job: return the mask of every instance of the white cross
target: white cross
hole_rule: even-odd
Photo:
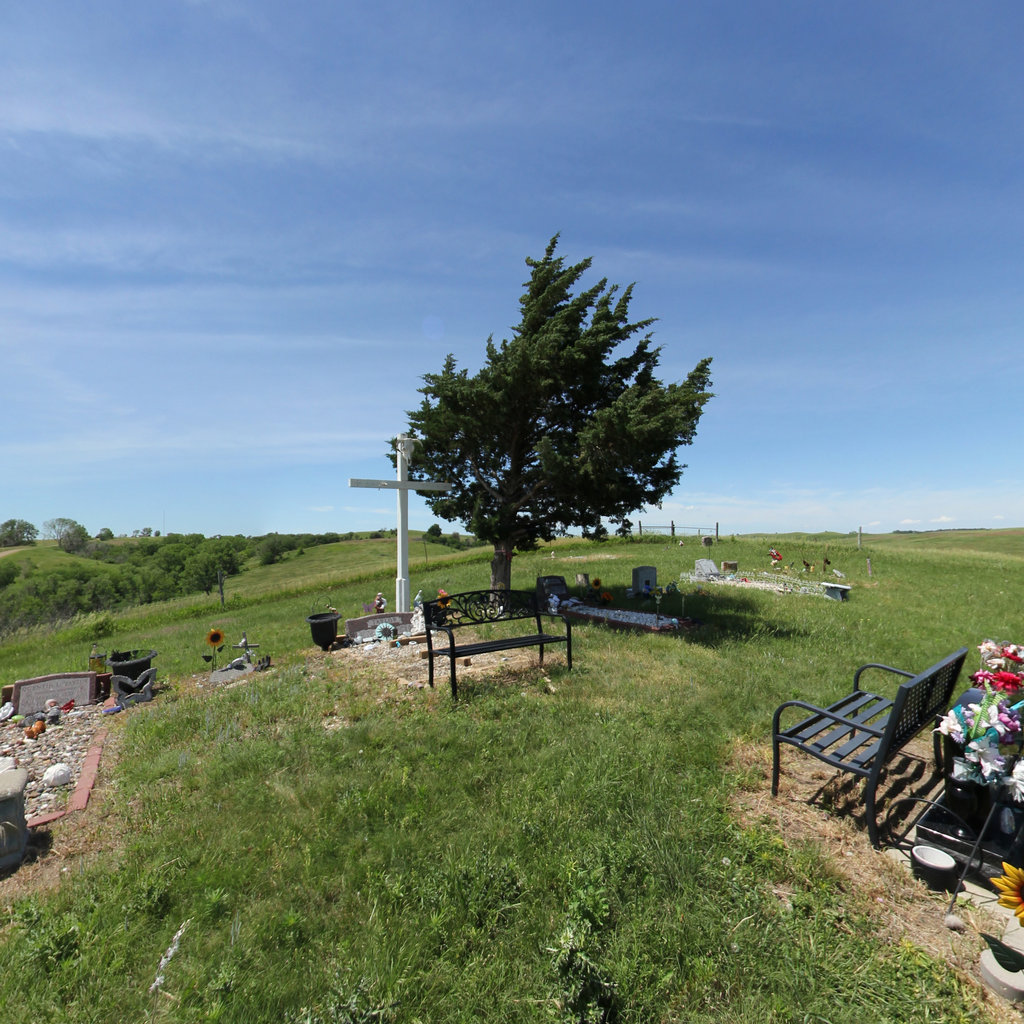
[[[397,479],[393,481],[385,480],[349,479],[349,486],[383,489],[398,489],[398,545],[396,591],[396,612],[407,612],[411,611],[409,594],[408,515],[408,491],[446,491],[452,487],[452,483],[408,479],[408,464],[412,449],[419,439],[402,434],[396,438],[397,460]]]

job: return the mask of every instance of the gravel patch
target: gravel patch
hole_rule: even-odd
[[[60,724],[49,726],[36,740],[26,738],[24,730],[10,721],[0,722],[0,757],[13,758],[16,766],[27,770],[29,778],[25,793],[25,808],[27,820],[63,810],[80,777],[85,759],[97,731],[108,724],[110,716],[104,716],[101,704],[74,708],[69,712],[61,715]],[[49,766],[64,763],[71,771],[70,784],[49,789],[43,786],[43,776]]]

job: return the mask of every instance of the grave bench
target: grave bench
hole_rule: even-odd
[[[535,592],[512,590],[479,590],[444,596],[423,604],[430,686],[434,687],[434,663],[436,658],[448,658],[450,663],[450,679],[452,698],[457,696],[456,668],[458,659],[486,653],[536,646],[539,650],[539,660],[542,665],[545,647],[550,644],[565,644],[568,668],[572,668],[571,622],[562,615],[543,610]],[[480,639],[456,640],[456,629],[514,623],[531,621],[534,632]],[[544,632],[542,617],[560,621],[564,626],[564,633]]]
[[[955,685],[967,653],[965,646],[919,674],[876,663],[863,664],[854,674],[852,692],[824,709],[798,699],[786,701],[777,708],[773,716],[772,733],[773,754],[772,795],[778,794],[781,744],[788,744],[838,769],[865,778],[864,798],[869,837],[876,850],[880,847],[875,807],[876,790],[883,767],[912,739],[928,726],[935,727],[937,719],[948,710]],[[890,698],[861,689],[861,675],[872,668],[907,678]],[[794,723],[783,726],[782,718],[791,707],[804,714]],[[936,763],[940,765],[939,735],[933,737]]]

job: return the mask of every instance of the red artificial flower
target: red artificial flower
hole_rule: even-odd
[[[998,671],[993,674],[992,685],[997,689],[1006,692],[1014,693],[1021,688],[1024,677],[1008,671]]]
[[[1012,651],[1008,648],[1004,648],[1001,653],[1002,657],[1007,659],[1016,663],[1024,663],[1024,658],[1023,658]]]

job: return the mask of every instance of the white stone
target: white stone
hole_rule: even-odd
[[[57,763],[49,767],[45,772],[42,778],[43,787],[51,787],[68,785],[71,781],[71,771],[68,765],[63,763]]]

